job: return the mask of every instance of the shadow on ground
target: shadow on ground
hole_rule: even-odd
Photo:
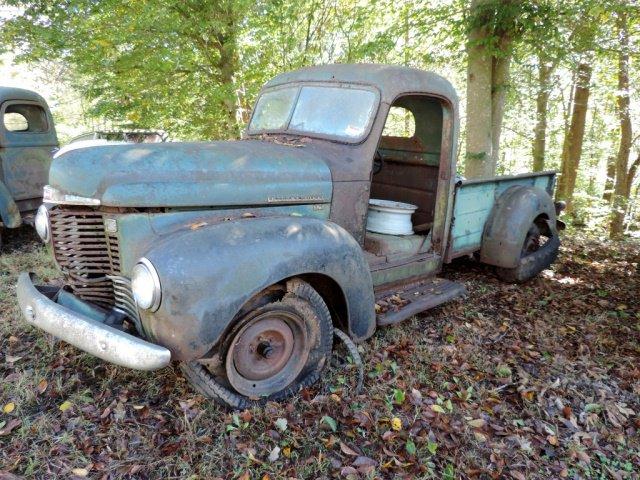
[[[349,367],[328,371],[323,384],[304,391],[290,402],[237,413],[223,411],[192,391],[174,367],[146,374],[108,365],[27,327],[18,316],[13,288],[19,270],[33,270],[46,279],[58,275],[45,250],[30,232],[22,231],[8,240],[0,258],[0,307],[2,338],[0,345],[0,446],[0,471],[37,478],[337,478],[512,478],[516,479],[583,478],[637,479],[640,468],[640,326],[639,243],[607,243],[588,238],[566,239],[558,264],[524,286],[500,283],[489,268],[467,260],[447,267],[443,275],[467,284],[469,298],[451,303],[392,328],[382,329],[360,346],[367,373],[363,394],[352,396],[355,373]]]

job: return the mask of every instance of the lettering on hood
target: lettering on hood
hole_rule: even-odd
[[[326,202],[327,200],[321,195],[294,195],[290,196],[271,196],[267,197],[267,203],[302,203],[314,201],[321,202]]]

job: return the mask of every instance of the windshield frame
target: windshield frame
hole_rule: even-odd
[[[381,95],[380,91],[376,86],[364,83],[348,82],[314,81],[297,81],[266,88],[261,91],[254,104],[246,129],[248,136],[259,136],[265,134],[273,134],[294,135],[303,137],[316,138],[346,144],[355,145],[363,143],[368,137],[379,112]],[[375,95],[373,107],[369,118],[363,129],[363,133],[357,137],[352,137],[297,130],[288,128],[291,122],[302,88],[307,86],[312,87],[338,88],[369,91]],[[258,102],[263,94],[287,88],[297,88],[294,102],[286,122],[286,128],[252,130],[250,129]]]

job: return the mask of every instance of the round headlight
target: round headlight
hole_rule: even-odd
[[[37,233],[43,242],[47,243],[50,239],[49,216],[48,211],[45,205],[41,205],[38,209],[35,218],[35,228]]]
[[[161,299],[161,290],[160,281],[157,272],[149,260],[145,258],[141,258],[138,263],[133,267],[131,278],[131,286],[133,295],[137,305],[142,309],[154,311],[158,309]]]

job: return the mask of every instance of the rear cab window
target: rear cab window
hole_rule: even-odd
[[[415,133],[415,117],[411,111],[402,107],[392,106],[389,111],[382,135],[387,137],[410,138],[414,137]]]
[[[42,133],[47,132],[49,128],[47,120],[47,116],[45,111],[41,106],[32,104],[22,103],[15,103],[11,102],[2,111],[2,124],[7,131],[13,133]]]

